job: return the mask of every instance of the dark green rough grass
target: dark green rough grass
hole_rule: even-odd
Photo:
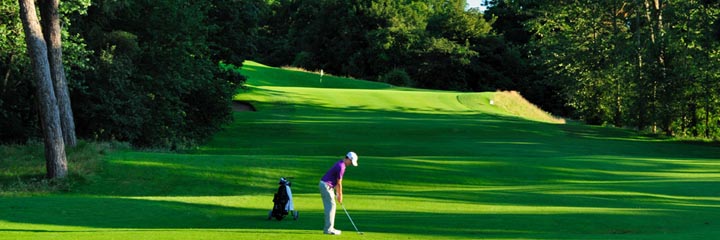
[[[38,194],[60,192],[68,191],[76,185],[82,185],[93,180],[102,167],[101,157],[115,150],[122,149],[129,149],[126,145],[118,143],[104,143],[83,141],[79,141],[76,147],[66,147],[66,153],[68,164],[68,178],[61,180],[50,180],[45,178],[46,169],[44,155],[44,148],[42,142],[32,142],[22,145],[0,145],[0,195],[25,194]]]

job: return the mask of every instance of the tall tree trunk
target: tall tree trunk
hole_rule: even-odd
[[[615,84],[614,93],[614,107],[613,122],[615,126],[619,127],[623,125],[622,115],[623,115],[621,90],[622,82],[623,77],[618,74],[614,77],[617,78],[611,83]],[[617,39],[620,33],[618,25],[618,21],[628,21],[624,15],[624,7],[626,6],[626,2],[620,7],[618,8],[619,1],[614,1],[611,8],[611,14],[613,34],[613,44],[617,46],[621,44]],[[620,54],[615,49],[613,53],[610,57],[613,59],[611,61],[613,64],[621,62],[621,61],[617,59]]]
[[[13,61],[15,54],[11,52],[9,57],[7,70],[4,76],[2,90],[3,88],[3,95],[7,90],[7,86],[8,82],[11,72],[11,68],[13,64]]]
[[[710,124],[709,126],[710,120],[710,116],[711,108],[710,100],[712,92],[711,92],[710,88],[706,88],[705,100],[706,104],[705,117],[705,136],[706,138],[710,138]]]
[[[656,75],[650,75],[653,79],[649,80],[653,83],[650,86],[652,90],[651,94],[651,98],[648,102],[651,109],[650,114],[651,125],[652,123],[651,129],[653,133],[657,133],[657,104],[655,104],[656,100],[656,89],[657,81],[654,76]],[[649,0],[645,0],[646,19],[649,23],[650,37],[652,45],[649,50],[650,54],[650,59],[653,59],[653,53],[654,55],[657,43],[656,31],[652,15],[652,12]]]
[[[18,0],[20,8],[20,15],[23,25],[28,52],[33,66],[33,70],[37,83],[37,93],[39,105],[39,111],[44,138],[46,165],[48,178],[64,178],[67,174],[67,162],[57,102],[53,88],[46,46],[37,17],[34,0]]]
[[[656,81],[653,92],[656,104],[655,108],[657,112],[655,118],[656,118],[655,127],[656,128],[659,121],[662,126],[661,127],[669,137],[672,134],[670,127],[673,121],[672,116],[668,115],[674,110],[670,109],[664,109],[671,107],[672,101],[669,97],[671,95],[668,91],[668,86],[671,81],[668,76],[668,69],[669,67],[667,53],[667,45],[668,33],[663,18],[664,5],[662,0],[654,0],[654,19],[656,22],[656,26],[658,35],[657,42],[657,46],[658,50],[657,57],[660,73],[660,77],[659,81]]]
[[[51,75],[54,86],[54,91],[57,98],[64,141],[69,146],[76,146],[76,137],[74,120],[64,68],[62,61],[61,30],[59,16],[59,0],[39,0],[41,18],[41,22],[44,38],[46,42],[48,53],[48,58],[50,65]]]
[[[651,108],[652,128],[653,133],[657,133],[658,120],[660,120],[659,107],[660,103],[658,99],[659,84],[664,84],[666,81],[667,72],[665,64],[665,34],[662,16],[663,6],[661,0],[652,0],[652,4],[649,0],[645,0],[646,17],[649,24],[651,44],[651,59],[654,59],[653,69],[656,69],[660,72],[653,74],[652,85],[652,99],[650,104]]]
[[[645,67],[643,55],[643,39],[640,20],[641,16],[646,14],[646,10],[639,7],[636,14],[636,26],[638,26],[635,33],[637,44],[636,48],[637,58],[636,85],[639,87],[636,87],[635,91],[642,89],[645,84],[646,79],[644,69]],[[636,107],[637,117],[636,115],[637,120],[636,127],[641,130],[644,130],[647,125],[647,113],[644,108],[648,105],[646,101],[648,97],[640,95],[635,101],[638,102]],[[643,5],[642,0],[637,3],[639,6]]]

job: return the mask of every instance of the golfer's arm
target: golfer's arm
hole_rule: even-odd
[[[338,199],[342,199],[342,179],[338,179],[336,188],[337,196]]]

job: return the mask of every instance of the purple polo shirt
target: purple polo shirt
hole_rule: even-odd
[[[343,176],[345,172],[346,166],[344,162],[344,160],[340,160],[331,167],[321,179],[321,181],[322,181],[328,184],[329,186],[334,188],[337,184],[338,183],[338,179],[342,179]]]

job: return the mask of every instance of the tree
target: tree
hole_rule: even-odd
[[[43,36],[42,32],[35,8],[35,4],[33,0],[19,0],[20,11],[20,15],[23,25],[27,47],[33,66],[33,70],[37,83],[37,92],[43,132],[44,138],[46,165],[48,178],[64,178],[67,174],[67,162],[59,113],[57,102],[55,95],[48,56],[46,41]]]
[[[27,50],[22,22],[19,15],[19,5],[17,0],[0,0],[0,37],[0,60],[0,101],[0,143],[24,143],[33,138],[42,138],[42,131],[38,116],[35,80],[32,74],[26,74],[28,69],[33,69]],[[91,68],[87,60],[89,53],[85,48],[84,40],[77,35],[69,34],[67,30],[71,24],[69,16],[84,12],[91,0],[74,0],[72,1],[64,1],[60,8],[60,22],[62,22],[62,56],[63,66],[67,75],[67,87],[71,93],[80,90],[82,75],[83,71]],[[71,107],[77,107],[74,103]]]
[[[539,6],[542,5],[542,1],[536,0],[485,0],[484,4],[488,7],[485,13],[485,19],[489,21],[493,18],[497,18],[493,22],[493,30],[500,34],[502,34],[508,42],[521,46],[526,45],[531,39],[533,35],[524,25],[527,21],[535,18],[538,11]]]
[[[516,80],[515,89],[521,92],[524,97],[545,110],[561,116],[572,116],[572,110],[566,103],[565,95],[563,90],[564,86],[559,79],[550,75],[547,67],[530,58],[538,53],[537,45],[532,40],[541,40],[529,25],[534,19],[544,16],[541,7],[547,4],[547,0],[484,0],[483,4],[488,8],[482,14],[488,22],[492,22],[492,31],[501,35],[506,44],[511,51],[519,55],[518,65],[506,67],[503,76]],[[504,62],[490,60],[496,64],[504,64]],[[554,4],[566,4],[563,2],[553,1]]]
[[[613,8],[613,4],[589,1],[580,1],[564,4],[547,4],[542,6],[540,15],[528,23],[537,35],[533,43],[537,50],[532,56],[534,61],[539,65],[549,70],[550,78],[559,79],[562,92],[568,105],[574,109],[575,116],[591,124],[601,124],[607,122],[610,118],[609,104],[612,86],[605,78],[617,63],[613,57],[614,49],[611,38],[613,29],[615,19],[610,16],[608,8]]]
[[[669,31],[672,37],[670,43],[671,48],[676,56],[673,70],[678,73],[674,75],[680,75],[678,98],[680,104],[678,122],[674,127],[683,135],[713,137],[713,131],[716,135],[718,126],[712,123],[718,118],[717,112],[720,95],[720,85],[717,80],[720,66],[718,59],[720,50],[718,45],[720,38],[718,27],[720,27],[720,1],[682,1],[677,3],[668,11],[669,19],[674,19],[676,23]]]
[[[87,39],[88,46],[94,53],[90,58],[95,70],[83,72],[83,85],[73,98],[79,127],[78,136],[95,139],[126,141],[138,147],[155,147],[172,149],[189,147],[208,138],[232,119],[231,101],[237,89],[244,79],[234,70],[221,70],[218,61],[222,60],[237,64],[242,62],[244,52],[254,47],[247,43],[228,44],[232,41],[247,41],[252,44],[252,39],[236,32],[230,36],[221,36],[228,31],[237,31],[243,28],[239,16],[225,16],[220,9],[228,6],[212,4],[243,4],[229,1],[141,0],[126,1],[95,0],[85,16],[77,16],[71,30]],[[247,7],[248,11],[254,11],[254,7]],[[232,26],[219,26],[222,24],[235,24]]]
[[[75,146],[77,141],[75,131],[75,126],[73,114],[62,57],[61,31],[59,13],[59,0],[40,0],[41,24],[43,32],[44,38],[46,40],[48,56],[55,94],[57,98],[60,115],[63,137],[66,145],[71,146]]]
[[[257,41],[258,43],[259,20],[263,18],[268,11],[268,5],[265,1],[259,0],[211,0],[211,5],[207,13],[208,17],[207,21],[211,28],[210,48],[214,53],[213,61],[223,61],[238,66],[242,65],[243,61],[251,56],[255,55],[258,50]]]

